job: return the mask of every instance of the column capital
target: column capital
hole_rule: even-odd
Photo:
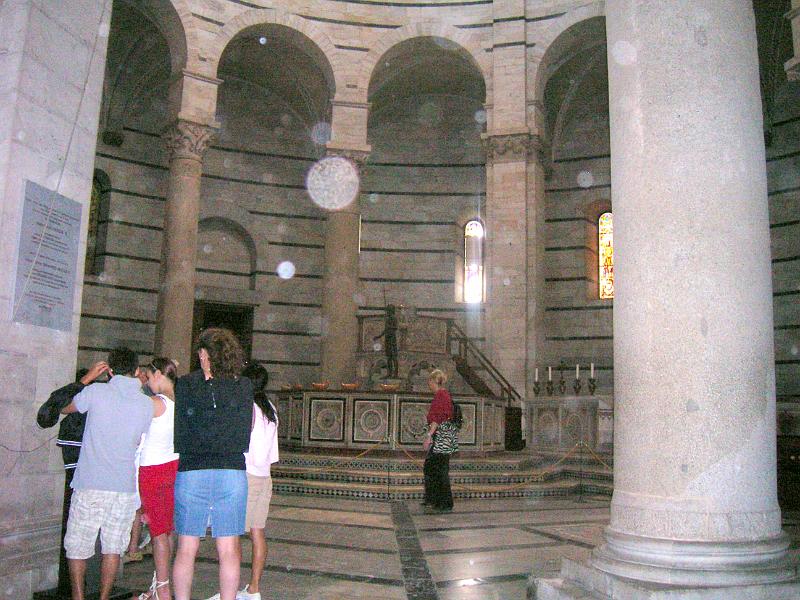
[[[488,134],[483,134],[482,139],[488,163],[513,162],[527,160],[529,156],[536,155],[540,161],[544,162],[546,145],[540,135],[525,131],[515,132]]]
[[[326,156],[337,156],[345,158],[354,163],[359,170],[363,168],[369,156],[372,147],[360,148],[345,148],[332,146],[329,142],[326,148]]]
[[[166,128],[163,135],[169,154],[170,161],[176,158],[182,158],[202,161],[204,154],[213,141],[218,128],[209,125],[197,123],[183,119],[179,119]]]

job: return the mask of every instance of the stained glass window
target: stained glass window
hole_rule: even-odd
[[[613,218],[611,212],[607,212],[600,215],[598,222],[598,263],[599,269],[598,278],[600,299],[613,299],[614,295],[613,241]]]
[[[483,250],[484,227],[480,220],[471,220],[464,226],[464,264],[463,297],[465,302],[472,303],[478,303],[484,300]]]

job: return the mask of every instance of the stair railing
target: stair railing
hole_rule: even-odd
[[[490,377],[500,391],[500,397],[506,401],[509,407],[513,401],[521,401],[522,397],[514,387],[492,363],[458,325],[452,320],[448,318],[447,341],[448,352],[452,354],[453,350],[452,346],[454,341],[458,345],[456,356],[463,361],[468,367],[472,367],[477,363]]]

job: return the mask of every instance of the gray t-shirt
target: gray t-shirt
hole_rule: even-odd
[[[107,383],[94,383],[84,388],[74,399],[77,410],[82,413],[87,413],[87,417],[82,446],[75,474],[71,485],[72,489],[88,489],[132,493],[136,491],[135,454],[143,433],[148,430],[153,416],[153,403],[141,390],[141,382],[135,378],[116,375]]]

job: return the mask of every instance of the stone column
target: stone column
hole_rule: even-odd
[[[360,227],[360,205],[358,197],[346,207],[328,212],[326,227],[324,274],[323,278],[321,364],[323,381],[329,381],[333,387],[338,387],[341,382],[353,382],[356,375],[355,355],[358,347],[357,301],[356,296],[360,287],[359,277]],[[349,150],[330,147],[327,156],[340,156],[353,162],[360,174],[368,152],[361,150]]]
[[[545,296],[544,291],[545,269],[544,244],[545,226],[545,185],[547,157],[547,148],[540,135],[532,135],[526,168],[527,182],[526,215],[527,221],[527,283],[526,372],[524,395],[528,400],[536,397],[533,392],[534,370],[537,365],[542,365],[541,353],[544,347],[544,326]]]
[[[487,156],[487,201],[486,205],[487,291],[486,305],[488,354],[493,363],[508,381],[524,396],[526,388],[527,318],[527,281],[528,275],[527,252],[527,214],[528,208],[527,189],[528,157],[535,139],[526,131],[508,134],[492,135],[485,137]]]
[[[782,530],[776,495],[776,430],[772,298],[767,191],[754,14],[750,2],[641,2],[637,0],[609,0],[606,5],[610,96],[611,166],[615,226],[614,377],[615,399],[614,492],[605,544],[594,552],[592,564],[603,572],[636,580],[694,587],[760,584],[792,578],[794,570],[785,563],[788,541]]]
[[[195,292],[195,265],[201,179],[202,175],[202,157],[210,144],[215,130],[209,126],[181,119],[169,128],[164,135],[170,158],[170,166],[163,237],[155,343],[155,353],[175,359],[180,362],[182,373],[189,369]]]

